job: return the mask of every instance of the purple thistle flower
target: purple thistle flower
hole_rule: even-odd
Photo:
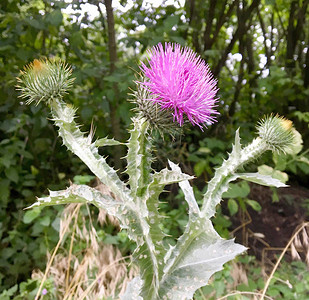
[[[152,97],[148,100],[159,104],[162,109],[171,109],[175,120],[182,126],[184,122],[184,114],[193,125],[197,125],[202,129],[204,125],[212,124],[215,120],[214,114],[219,114],[215,109],[217,100],[216,95],[218,89],[216,86],[217,81],[213,77],[207,64],[189,48],[183,48],[178,44],[165,43],[165,51],[161,43],[147,51],[151,58],[148,59],[149,67],[142,63],[140,68],[144,73],[146,80],[141,83],[149,92]]]

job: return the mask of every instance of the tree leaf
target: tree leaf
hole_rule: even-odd
[[[61,10],[57,9],[58,10],[53,10],[52,12],[47,15],[46,20],[46,21],[52,25],[57,26],[58,26],[62,23],[63,17],[62,12],[61,14]]]
[[[7,177],[7,178],[16,183],[18,182],[18,180],[19,176],[16,168],[12,167],[9,168],[5,170],[5,174]]]

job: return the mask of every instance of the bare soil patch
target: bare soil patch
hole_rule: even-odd
[[[279,202],[273,202],[272,198],[273,192],[271,188],[258,185],[252,183],[249,198],[258,201],[262,209],[258,212],[249,207],[247,213],[240,213],[232,219],[235,232],[236,240],[249,248],[248,253],[255,256],[264,262],[272,262],[276,254],[280,253],[289,241],[297,227],[306,221],[309,221],[309,189],[299,186],[293,185],[287,188],[281,188],[277,190],[279,198]]]

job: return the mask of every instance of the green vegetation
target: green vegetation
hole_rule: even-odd
[[[231,150],[230,146],[238,127],[245,145],[254,135],[254,123],[266,114],[278,113],[292,120],[303,141],[298,150],[284,155],[270,154],[257,162],[248,170],[255,172],[258,166],[264,165],[264,170],[284,177],[289,185],[308,186],[309,162],[308,149],[309,53],[308,1],[272,1],[268,0],[238,1],[193,0],[185,2],[185,6],[169,5],[153,7],[144,1],[136,1],[123,12],[119,11],[130,1],[120,1],[120,6],[111,11],[111,1],[86,1],[98,12],[95,18],[79,13],[85,1],[73,0],[72,14],[68,15],[64,10],[72,5],[63,1],[35,0],[2,0],[0,4],[0,131],[0,290],[2,299],[9,299],[16,295],[33,300],[40,282],[30,279],[33,270],[39,268],[44,272],[46,265],[46,251],[52,252],[59,239],[62,207],[57,207],[26,211],[22,210],[36,201],[34,197],[48,194],[46,187],[51,190],[64,189],[77,173],[85,177],[75,178],[76,183],[89,183],[91,172],[63,147],[55,129],[46,119],[48,112],[44,105],[26,107],[15,88],[16,78],[23,66],[37,58],[55,56],[61,58],[73,66],[73,75],[76,79],[73,89],[67,96],[67,101],[78,107],[79,123],[85,124],[82,130],[89,131],[93,119],[97,135],[124,141],[129,138],[125,130],[130,122],[132,104],[127,99],[137,70],[137,64],[149,47],[160,42],[176,42],[192,48],[205,59],[218,80],[220,103],[217,109],[221,115],[218,122],[203,132],[185,129],[185,134],[174,141],[156,139],[158,159],[153,165],[159,169],[166,165],[167,159],[180,163],[185,172],[196,176],[196,194],[202,196],[205,182],[212,178],[214,170]],[[224,237],[228,237],[236,217],[262,209],[260,203],[249,194],[253,186],[238,183],[225,195],[228,200],[220,207],[214,220],[215,228]],[[273,278],[281,279],[270,284],[267,295],[275,299],[308,299],[308,280],[303,263],[283,263]],[[252,258],[244,257],[239,260],[247,268],[248,284],[233,286],[230,276],[232,266],[228,265],[222,273],[215,275],[212,284],[200,293],[217,299],[235,289],[250,291],[263,290],[260,267]],[[171,240],[180,235],[186,220],[186,206],[182,203],[170,202],[166,194],[160,206],[169,219],[163,222],[166,233],[171,235]],[[109,223],[101,228],[93,218],[99,239],[105,243],[117,245],[124,256],[129,254],[132,246],[126,237],[122,235]],[[108,161],[123,171],[122,158],[125,154],[123,146],[119,145],[117,152],[105,147],[109,153]],[[49,277],[44,286],[49,292],[43,299],[56,299],[53,279]],[[278,211],[283,208],[282,199],[272,190],[272,200],[277,201]],[[88,243],[83,242],[73,250],[77,252]],[[70,249],[70,239],[63,244],[63,249]],[[308,201],[303,201],[304,210],[308,215]],[[231,283],[231,289],[222,285],[222,281]],[[94,208],[84,209],[91,217]],[[302,222],[303,214],[295,227]],[[172,185],[171,192],[177,193]]]

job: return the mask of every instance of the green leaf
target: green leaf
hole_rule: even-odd
[[[303,163],[309,166],[309,159],[307,157],[303,156],[301,156],[298,160],[298,161]]]
[[[235,160],[238,160],[241,153],[241,145],[240,141],[239,128],[236,130],[235,137],[235,141],[233,147],[232,153],[231,153],[230,157]]]
[[[165,31],[170,31],[174,25],[176,25],[179,21],[179,16],[177,15],[173,15],[175,16],[168,16],[164,21],[164,27]]]
[[[91,180],[95,179],[95,176],[91,175],[77,175],[73,177],[73,183],[75,184],[79,184],[83,185],[84,184],[88,184]]]
[[[164,264],[164,256],[166,252],[163,242],[165,236],[161,229],[162,219],[158,211],[159,196],[163,191],[164,187],[169,184],[181,182],[192,178],[193,177],[176,170],[169,170],[165,168],[159,172],[155,172],[152,177],[152,181],[148,185],[141,199],[141,203],[147,203],[148,215],[147,222],[149,223],[149,227],[147,235],[151,240],[153,245],[153,250],[148,250],[146,247],[146,243],[136,251],[134,256],[138,258],[140,267],[141,276],[144,283],[141,294],[145,299],[150,299],[151,295],[156,293],[157,285],[157,281],[162,277]],[[146,259],[144,258],[146,253]]]
[[[128,149],[127,160],[127,167],[126,172],[129,176],[129,183],[132,197],[141,196],[145,191],[147,184],[149,184],[151,179],[151,164],[152,160],[151,153],[151,139],[147,136],[147,132],[149,125],[145,118],[137,117],[133,119],[133,128],[130,132],[130,138],[127,145]]]
[[[258,202],[254,200],[246,199],[246,203],[250,206],[256,211],[261,211],[262,207],[261,206]]]
[[[183,180],[179,182],[179,185],[184,194],[186,202],[188,203],[189,209],[189,215],[190,217],[193,213],[194,214],[198,215],[200,212],[197,202],[195,198],[193,190],[188,180]],[[173,172],[177,173],[180,175],[190,176],[189,175],[182,173],[180,167],[170,161],[168,161],[169,164]]]
[[[301,134],[294,128],[292,128],[294,136],[294,138],[293,145],[288,148],[286,152],[289,154],[294,155],[296,155],[302,150],[303,146],[303,140]]]
[[[280,201],[278,193],[276,189],[272,189],[273,191],[272,198],[272,202],[275,203]]]
[[[45,28],[45,26],[43,22],[39,22],[38,20],[34,19],[26,19],[26,22],[31,26],[37,29],[41,30]]]
[[[273,152],[273,160],[275,164],[275,168],[278,170],[283,171],[286,169],[286,164],[288,159],[288,155],[283,154],[281,153]]]
[[[83,44],[83,37],[81,32],[79,31],[75,32],[73,32],[70,36],[70,44],[74,47],[78,48],[79,47]]]
[[[171,300],[186,299],[191,299],[197,289],[207,284],[212,275],[223,268],[223,264],[232,259],[247,249],[243,246],[235,244],[233,240],[225,240],[219,237],[212,225],[210,220],[204,219],[196,219],[190,223],[182,237],[178,241],[175,247],[171,247],[166,256],[166,264],[164,270],[164,275],[160,283],[159,297],[162,299],[166,298]],[[190,235],[186,234],[190,231]]]
[[[258,167],[258,173],[251,173],[254,174],[258,174],[263,175],[261,178],[261,183],[257,183],[262,184],[268,186],[282,187],[286,187],[285,182],[289,181],[288,180],[288,175],[284,172],[282,172],[278,170],[273,169],[273,168],[266,165],[262,165]],[[256,177],[258,180],[261,176],[257,175]],[[264,177],[266,174],[267,177]],[[262,177],[263,177],[265,178],[263,180]]]
[[[250,186],[245,182],[241,182],[239,183],[233,184],[231,183],[227,192],[226,192],[221,196],[224,198],[236,198],[241,197],[239,198],[244,198],[248,196],[250,192]]]
[[[51,12],[51,13],[47,15],[46,20],[46,21],[52,25],[57,26],[59,26],[61,24],[63,19],[63,14],[62,16],[61,10],[58,9]]]
[[[5,170],[5,174],[7,177],[7,178],[16,183],[18,182],[18,180],[19,176],[17,171],[16,168],[12,167],[9,167],[11,168]]]
[[[306,157],[301,157],[298,161],[297,163],[297,167],[302,170],[305,174],[309,174],[309,161]]]
[[[26,211],[23,217],[23,221],[25,224],[29,224],[30,223],[40,215],[41,211],[41,209],[37,207],[34,208],[30,210]]]
[[[4,178],[3,180],[3,177],[0,181],[0,197],[2,205],[7,202],[8,199],[10,194],[10,180]]]
[[[238,212],[238,206],[237,201],[233,199],[229,199],[228,202],[228,208],[231,216],[232,216]]]
[[[75,114],[75,109],[62,101],[58,102],[54,101],[53,103],[52,112],[55,123],[59,128],[59,134],[62,138],[63,142],[66,147],[80,158],[99,179],[103,184],[107,185],[114,194],[118,198],[122,201],[132,201],[129,190],[126,186],[124,182],[122,182],[114,169],[108,165],[105,158],[99,155],[97,147],[93,144],[91,144],[89,137],[85,137],[74,120]]]
[[[50,225],[50,216],[43,216],[45,217],[40,218],[39,222],[42,226],[46,227]]]
[[[116,201],[109,195],[103,194],[97,190],[86,185],[77,185],[73,184],[65,190],[57,191],[50,191],[50,195],[46,197],[37,198],[37,202],[31,205],[28,209],[30,208],[39,206],[40,207],[56,205],[74,203],[90,203],[100,208],[106,209],[108,213],[112,215],[116,215],[116,210],[121,204],[121,202]],[[32,209],[29,213],[33,211]]]
[[[206,160],[203,160],[199,159],[199,160],[194,166],[194,172],[197,177],[198,177],[204,172],[206,167],[207,167],[207,163]]]
[[[120,142],[115,140],[116,139],[110,139],[106,137],[104,138],[102,138],[96,141],[95,142],[95,146],[99,147],[106,146],[122,145],[123,143]]]
[[[57,232],[61,231],[60,230],[60,225],[61,219],[58,217],[56,217],[52,223],[51,225],[53,229]]]
[[[18,284],[15,284],[14,286],[7,290],[4,290],[0,295],[1,300],[5,300],[14,299],[12,298],[17,291],[18,289]]]
[[[1,250],[1,259],[5,259],[6,260],[10,258],[10,257],[14,255],[16,250],[14,248],[8,247]]]
[[[126,289],[125,293],[121,296],[120,295],[120,300],[141,300],[145,300],[140,296],[140,292],[142,287],[143,282],[140,277],[136,277],[131,281],[130,281]]]
[[[103,243],[104,242],[106,244],[113,244],[115,245],[119,244],[119,240],[117,236],[107,235],[104,239]]]
[[[86,106],[82,108],[80,112],[81,116],[84,120],[91,120],[92,116],[93,116],[94,112],[92,108],[93,107]]]
[[[262,185],[267,186],[273,186],[278,188],[281,187],[288,187],[283,182],[269,175],[263,175],[259,173],[239,173],[237,174],[239,178]],[[282,172],[278,171],[275,171],[276,176],[279,177],[280,174],[280,177]],[[282,176],[284,177],[281,177],[282,179],[287,180],[285,176],[283,174]]]

